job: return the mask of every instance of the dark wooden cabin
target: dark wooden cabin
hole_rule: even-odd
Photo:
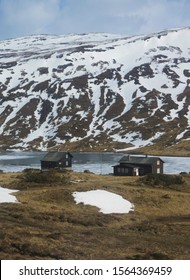
[[[44,170],[55,168],[62,169],[67,168],[71,168],[72,166],[72,160],[73,156],[68,152],[58,152],[60,151],[55,152],[51,151],[52,152],[48,152],[41,161],[41,169]]]
[[[152,173],[163,174],[163,166],[164,162],[161,158],[157,157],[150,157],[146,156],[142,157],[138,156],[132,156],[128,155],[121,158],[118,165],[113,166],[114,171],[114,175],[119,176],[141,176]]]

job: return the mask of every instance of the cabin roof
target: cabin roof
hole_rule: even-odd
[[[119,161],[120,163],[129,164],[147,164],[151,165],[155,163],[155,161],[159,160],[163,162],[163,160],[161,158],[157,157],[150,157],[144,156],[146,157],[132,156],[126,156],[122,157]]]
[[[51,161],[56,162],[62,160],[64,157],[65,159],[65,157],[67,153],[70,157],[74,157],[68,152],[58,152],[60,151],[55,152],[51,151],[52,152],[48,152],[44,157],[42,160],[43,161]]]

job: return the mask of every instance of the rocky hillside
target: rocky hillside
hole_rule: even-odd
[[[190,27],[185,29],[171,30],[145,36],[128,37],[109,34],[88,34],[61,36],[40,35],[8,40],[0,41],[0,149],[37,149],[42,150],[58,146],[80,150],[118,149],[130,147],[135,148],[159,145],[163,148],[178,145],[190,139],[190,47],[189,43],[190,33]]]

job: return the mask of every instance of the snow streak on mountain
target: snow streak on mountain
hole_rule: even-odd
[[[171,30],[145,36],[128,37],[110,34],[90,34],[59,36],[40,35],[2,41],[0,43],[0,149],[35,149],[44,150],[53,146],[74,147],[79,150],[86,150],[104,148],[140,147],[161,143],[166,146],[175,144],[190,137],[190,32],[189,28]]]

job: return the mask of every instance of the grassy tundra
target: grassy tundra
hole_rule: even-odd
[[[178,176],[166,175],[162,176],[128,177],[120,177],[70,172],[63,173],[52,171],[44,175],[38,171],[19,173],[0,173],[0,186],[18,190],[21,190],[15,194],[20,203],[1,203],[0,208],[0,259],[7,259],[190,259],[190,254],[190,179],[190,175]],[[102,214],[96,207],[75,203],[72,195],[73,191],[84,191],[93,189],[103,189],[120,195],[134,204],[135,210],[125,214]]]

